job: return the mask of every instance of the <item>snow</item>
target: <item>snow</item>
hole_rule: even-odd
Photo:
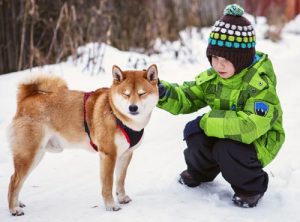
[[[74,63],[71,58],[66,62],[0,76],[0,102],[1,106],[0,123],[0,222],[16,221],[21,222],[42,222],[53,221],[57,222],[106,221],[113,221],[150,222],[160,220],[161,222],[226,221],[230,222],[239,221],[247,222],[258,221],[263,222],[300,221],[298,202],[300,198],[300,168],[298,140],[299,133],[298,129],[300,106],[299,70],[300,46],[300,37],[289,30],[284,31],[282,41],[276,44],[262,38],[265,25],[263,18],[256,24],[257,36],[257,50],[267,52],[272,61],[277,75],[278,85],[277,89],[284,112],[284,126],[286,133],[286,141],[276,159],[264,169],[269,173],[269,188],[265,195],[256,208],[250,209],[243,209],[234,206],[231,200],[233,193],[230,186],[220,175],[212,182],[204,184],[196,188],[190,188],[180,185],[177,181],[178,175],[185,167],[183,152],[186,146],[182,138],[182,131],[186,122],[203,113],[205,109],[193,114],[174,116],[157,108],[154,111],[150,122],[146,129],[143,143],[135,152],[129,168],[126,183],[127,194],[134,200],[126,205],[122,205],[122,210],[115,212],[109,212],[105,211],[100,192],[99,167],[99,158],[97,154],[87,152],[83,150],[66,150],[59,154],[47,153],[37,168],[33,171],[24,184],[20,198],[27,206],[25,210],[25,216],[16,218],[10,215],[7,205],[7,190],[10,176],[13,172],[12,160],[7,137],[7,127],[13,117],[16,107],[16,94],[17,84],[30,75],[38,73],[50,73],[63,77],[72,89],[90,91],[100,87],[109,86],[112,80],[110,72],[114,63],[124,70],[133,68],[137,62],[137,68],[144,68],[153,63],[157,64],[160,78],[172,82],[181,83],[186,80],[191,80],[203,70],[210,67],[205,55],[207,37],[210,30],[205,28],[199,34],[194,28],[182,32],[183,45],[178,42],[163,44],[157,41],[157,49],[161,50],[162,54],[150,56],[129,52],[123,52],[109,46],[102,45],[99,50],[105,51],[102,63],[104,70],[100,72],[93,72],[85,67],[88,51],[93,49],[94,43],[78,49],[84,55]],[[296,18],[289,26],[300,27],[300,19]],[[94,62],[94,70],[99,70],[100,59]],[[177,49],[179,53],[177,61],[173,54]]]
[[[287,24],[284,28],[284,31],[287,32],[298,34],[300,34],[300,26],[299,28],[300,20],[300,15],[297,15],[295,19]]]

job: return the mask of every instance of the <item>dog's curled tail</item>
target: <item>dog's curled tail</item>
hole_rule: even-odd
[[[22,101],[23,100],[28,97],[38,94],[47,94],[52,93],[59,92],[62,90],[67,90],[68,88],[66,82],[62,79],[56,76],[45,75],[41,75],[41,76],[32,77],[25,81],[19,84],[17,98],[18,102]]]

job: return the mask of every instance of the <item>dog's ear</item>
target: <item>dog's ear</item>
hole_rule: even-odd
[[[152,64],[147,70],[147,79],[151,82],[155,80],[158,80],[158,73],[157,66],[154,64]]]
[[[123,79],[123,75],[122,71],[118,66],[114,65],[113,65],[112,69],[112,73],[114,81],[121,82]]]

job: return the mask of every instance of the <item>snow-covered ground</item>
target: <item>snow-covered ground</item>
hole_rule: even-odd
[[[157,64],[160,78],[168,81],[181,83],[185,80],[191,80],[203,70],[209,67],[205,54],[209,29],[202,30],[201,35],[193,29],[183,32],[182,37],[185,47],[180,46],[178,42],[162,45],[158,42],[157,46],[163,53],[159,55],[150,56],[128,52],[122,52],[106,45],[102,64],[105,71],[99,73],[95,72],[91,75],[91,70],[85,69],[86,56],[74,63],[70,61],[63,63],[0,76],[0,222],[16,221],[21,222],[54,222],[112,221],[151,222],[155,221],[168,222],[218,221],[229,222],[239,221],[248,222],[256,221],[265,222],[300,221],[299,205],[300,195],[300,163],[299,134],[300,119],[298,115],[300,111],[300,77],[299,66],[300,58],[300,36],[292,33],[293,27],[300,27],[300,19],[295,20],[284,33],[282,41],[276,44],[261,38],[265,29],[264,20],[260,19],[256,26],[257,34],[257,50],[267,52],[272,61],[278,78],[278,92],[284,112],[284,127],[286,131],[286,141],[276,159],[265,168],[270,178],[269,189],[257,207],[252,209],[243,209],[234,206],[231,200],[233,193],[229,184],[219,175],[212,183],[203,184],[195,189],[185,187],[177,183],[178,174],[185,169],[183,154],[185,144],[182,139],[182,130],[186,122],[205,111],[205,109],[193,114],[174,116],[162,110],[155,109],[150,123],[146,128],[143,144],[135,151],[128,173],[126,184],[127,191],[133,201],[127,205],[123,205],[121,211],[115,212],[109,212],[105,211],[100,193],[99,168],[99,159],[97,154],[87,152],[83,150],[66,150],[59,154],[48,153],[41,163],[31,174],[24,185],[20,198],[27,206],[25,210],[25,216],[16,218],[10,215],[7,205],[7,190],[10,176],[13,171],[12,160],[6,133],[7,127],[16,109],[16,94],[17,84],[31,73],[51,73],[63,77],[68,83],[71,89],[90,91],[103,86],[109,86],[112,80],[110,72],[113,63],[124,69],[132,69],[138,59],[138,68],[144,68],[153,63]],[[93,48],[93,43],[79,49],[83,53]],[[174,50],[179,50],[178,60],[174,59]],[[95,63],[96,71],[99,64]]]

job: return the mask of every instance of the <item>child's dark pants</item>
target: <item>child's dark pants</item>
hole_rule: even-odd
[[[213,137],[209,137],[201,130],[200,132],[189,136],[186,140],[187,148],[184,152],[185,159],[188,168],[188,172],[196,179],[202,182],[212,181],[220,172],[226,181],[230,183],[235,193],[239,193],[253,195],[264,193],[267,189],[268,183],[268,174],[263,170],[260,162],[257,158],[256,150],[253,144],[246,144],[228,139],[221,139]]]

